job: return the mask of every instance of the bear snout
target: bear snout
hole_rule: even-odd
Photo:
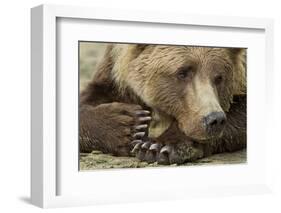
[[[208,135],[213,137],[218,135],[221,134],[221,133],[224,128],[226,121],[226,116],[224,112],[212,112],[203,118],[203,125]]]

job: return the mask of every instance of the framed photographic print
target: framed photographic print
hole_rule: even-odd
[[[271,81],[273,77],[272,52],[273,45],[272,36],[273,25],[271,19],[205,16],[199,16],[183,14],[166,14],[137,11],[43,5],[31,10],[32,36],[32,152],[31,196],[33,204],[43,207],[86,205],[103,203],[136,202],[152,200],[181,199],[191,197],[215,195],[219,196],[248,194],[270,192],[270,172],[267,158],[270,128],[268,108],[272,102],[270,97]]]

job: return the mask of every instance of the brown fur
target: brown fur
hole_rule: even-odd
[[[80,111],[80,151],[84,152],[99,149],[106,153],[112,153],[116,155],[129,155],[132,147],[128,144],[132,139],[130,133],[135,121],[133,111],[142,108],[152,111],[152,120],[149,130],[149,136],[160,143],[182,143],[187,142],[196,146],[204,146],[205,153],[212,153],[226,151],[232,151],[246,146],[246,97],[246,87],[245,50],[241,49],[221,48],[205,48],[181,46],[149,45],[129,45],[123,44],[109,46],[93,80],[81,94]],[[208,113],[217,110],[222,110],[226,113],[228,121],[222,138],[208,138],[201,124],[202,118]],[[176,74],[187,67],[192,67],[192,71],[189,77],[180,82]],[[218,86],[214,85],[214,80],[218,74],[222,76],[223,82]],[[239,135],[243,137],[242,141]],[[236,100],[232,99],[237,96]]]

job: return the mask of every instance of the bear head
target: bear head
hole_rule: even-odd
[[[121,91],[129,88],[140,99],[148,106],[153,109],[154,116],[157,121],[158,125],[164,127],[156,134],[161,134],[170,124],[174,119],[178,124],[179,129],[187,136],[194,140],[203,142],[214,137],[219,137],[222,135],[227,117],[227,113],[233,100],[233,95],[246,94],[246,72],[245,68],[246,50],[242,48],[223,48],[203,47],[160,45],[132,45],[123,44],[119,45],[115,45],[112,51],[112,57],[114,61],[113,76]]]

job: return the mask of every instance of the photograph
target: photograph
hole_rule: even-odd
[[[89,41],[78,41],[79,77],[79,171],[86,171],[98,169],[155,167],[168,166],[192,166],[247,163],[247,48],[154,44],[112,43]]]
[[[30,124],[29,158],[21,158],[29,161],[30,172],[26,176],[29,181],[30,204],[43,208],[114,205],[125,205],[134,206],[155,202],[155,210],[160,212],[158,203],[167,210],[171,201],[171,210],[188,208],[197,211],[199,205],[205,212],[220,206],[226,209],[235,202],[233,212],[249,210],[254,206],[258,209],[273,209],[279,205],[275,182],[279,166],[279,126],[281,113],[278,100],[278,80],[281,73],[275,71],[275,36],[275,21],[267,10],[254,16],[252,5],[244,6],[244,12],[237,7],[237,15],[227,5],[223,14],[221,9],[216,10],[213,3],[203,8],[213,8],[213,15],[205,11],[191,13],[184,7],[178,6],[183,12],[178,12],[170,7],[161,11],[158,4],[155,10],[145,3],[143,8],[129,9],[118,4],[119,8],[75,5],[39,5],[31,9],[30,24],[30,56]],[[8,96],[20,102],[18,98],[7,91]],[[137,208],[141,213],[152,207]],[[25,168],[16,166],[11,167],[8,162],[8,168]],[[197,200],[196,204],[192,206],[192,202]],[[13,127],[15,122],[10,118]],[[26,117],[26,113],[19,113]]]

